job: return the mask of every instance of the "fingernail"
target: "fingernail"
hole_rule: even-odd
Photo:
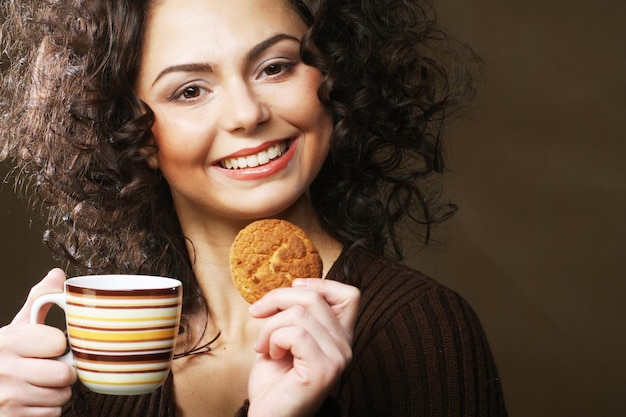
[[[304,288],[309,287],[310,283],[310,280],[307,278],[297,278],[292,282],[292,286],[295,287]]]
[[[258,300],[249,307],[249,312],[253,313],[259,311],[261,307],[262,301],[263,300]]]

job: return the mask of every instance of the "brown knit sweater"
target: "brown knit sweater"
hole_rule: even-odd
[[[481,325],[473,310],[459,295],[420,273],[360,249],[344,251],[333,266],[327,278],[353,285],[361,290],[361,305],[354,335],[353,360],[345,371],[339,384],[318,414],[322,416],[339,415],[339,408],[344,416],[487,417],[507,415],[496,367]],[[175,417],[175,404],[173,398],[172,377],[162,387],[151,395],[126,397],[101,395],[90,392],[78,383],[75,387],[72,400],[66,408],[63,417]],[[246,411],[245,405],[237,414],[244,416]]]

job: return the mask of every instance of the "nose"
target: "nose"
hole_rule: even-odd
[[[255,91],[253,87],[243,81],[238,81],[230,84],[224,92],[224,97],[221,114],[223,129],[232,132],[248,132],[252,130],[260,124],[268,120],[270,116],[269,108],[262,97]]]

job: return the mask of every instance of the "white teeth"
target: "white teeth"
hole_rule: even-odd
[[[255,167],[259,165],[259,161],[256,155],[251,155],[246,158],[247,166],[250,167]]]
[[[282,155],[286,151],[287,147],[286,142],[281,142],[281,143],[274,145],[267,149],[262,151],[257,154],[245,157],[231,158],[221,161],[220,164],[223,168],[230,169],[241,169],[249,167],[254,167],[267,164],[272,160]]]
[[[268,152],[264,151],[263,151],[258,154],[258,163],[261,165],[266,164],[270,161],[270,157],[268,156]]]

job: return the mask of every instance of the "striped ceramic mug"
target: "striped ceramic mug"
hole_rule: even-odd
[[[53,303],[58,305],[65,310],[66,321],[70,352],[60,359],[75,366],[79,378],[84,385],[94,392],[113,395],[137,395],[151,392],[160,386],[166,379],[169,373],[181,316],[182,286],[180,281],[169,278],[141,275],[94,275],[66,279],[64,293],[45,294],[36,300],[31,311],[31,322],[35,323],[42,306]]]

